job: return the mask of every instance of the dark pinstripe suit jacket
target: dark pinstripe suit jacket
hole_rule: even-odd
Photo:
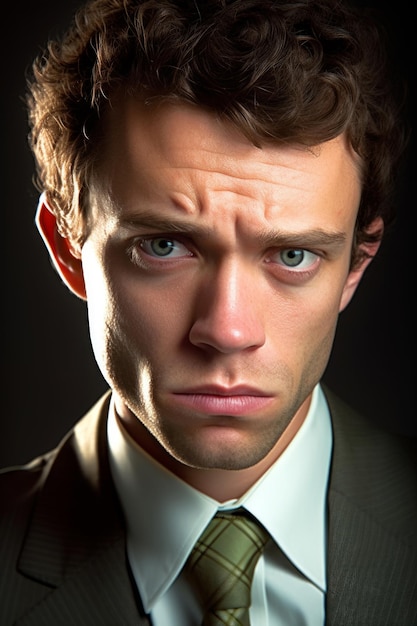
[[[106,458],[106,420],[108,401],[108,395],[99,401],[56,450],[26,467],[5,472],[0,478],[1,501],[0,552],[0,626],[128,626],[149,625],[131,579],[126,559],[123,519],[111,483]],[[415,453],[407,441],[383,433],[362,419],[326,389],[333,422],[334,446],[328,504],[328,587],[326,616],[327,626],[417,626],[417,495]]]

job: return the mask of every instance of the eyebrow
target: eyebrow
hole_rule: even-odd
[[[343,231],[333,230],[325,230],[321,228],[308,229],[304,231],[288,231],[272,229],[261,229],[253,234],[264,247],[278,247],[283,245],[287,246],[290,245],[296,247],[318,247],[322,246],[339,248],[344,245],[347,240],[347,233]],[[212,229],[197,223],[193,223],[183,220],[165,218],[149,212],[142,212],[133,216],[125,216],[121,221],[122,226],[129,228],[139,229],[146,228],[159,232],[189,234],[197,237],[208,238],[212,233]]]
[[[195,232],[204,235],[208,235],[211,229],[210,229],[199,224],[190,223],[183,220],[171,220],[168,218],[161,217],[153,213],[141,212],[142,213],[132,216],[126,216],[121,219],[122,226],[126,225],[127,227],[138,228],[148,228],[163,231],[187,233]]]

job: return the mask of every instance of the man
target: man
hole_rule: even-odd
[[[145,624],[180,626],[210,624],[292,625],[409,626],[417,622],[415,457],[409,444],[372,426],[319,383],[330,354],[339,313],[348,305],[392,218],[390,194],[393,175],[404,146],[400,122],[384,68],[381,44],[373,24],[334,1],[283,3],[275,1],[94,0],[84,7],[61,42],[53,42],[34,66],[28,101],[32,145],[37,161],[40,198],[36,221],[61,280],[87,304],[94,356],[110,389],[55,450],[25,467],[12,469],[2,475],[2,624],[83,625]],[[213,607],[196,587],[202,544],[212,519],[238,525],[255,520],[261,551],[241,573],[251,591],[250,606]]]

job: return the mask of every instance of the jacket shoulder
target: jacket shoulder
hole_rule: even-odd
[[[12,516],[14,519],[19,518],[19,512],[22,514],[30,508],[43,481],[43,478],[49,464],[55,455],[55,450],[34,459],[30,462],[24,465],[11,467],[0,470],[0,523],[2,523],[7,516]]]

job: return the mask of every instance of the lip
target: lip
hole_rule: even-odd
[[[234,385],[233,387],[229,387],[216,384],[207,384],[179,390],[173,392],[180,394],[202,394],[222,396],[230,396],[245,395],[266,397],[270,397],[270,394],[252,386],[244,384]]]
[[[172,398],[175,403],[192,410],[209,415],[227,415],[231,416],[248,415],[259,411],[267,407],[273,400],[272,396],[255,388],[245,385],[240,385],[229,388],[215,385],[207,385],[179,391],[173,392]]]

